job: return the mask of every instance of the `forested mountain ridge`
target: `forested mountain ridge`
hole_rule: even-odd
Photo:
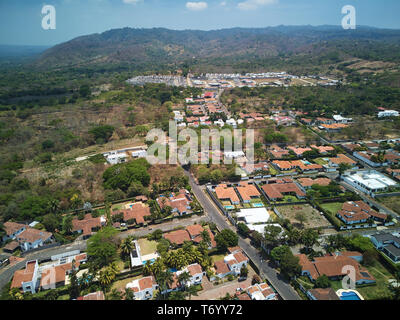
[[[194,70],[204,72],[207,66],[214,69],[229,67],[236,71],[250,64],[255,68],[265,65],[291,66],[300,58],[304,60],[303,65],[309,65],[335,63],[351,58],[357,58],[396,62],[400,60],[400,30],[390,30],[361,27],[355,30],[344,30],[338,27],[330,26],[313,27],[309,26],[293,27],[280,26],[256,29],[235,28],[211,31],[184,30],[179,31],[160,28],[148,29],[137,29],[127,28],[110,30],[100,34],[96,34],[79,37],[46,50],[36,62],[34,66],[59,67],[88,67],[110,65],[119,65],[140,66],[143,71],[156,71],[157,67],[190,65]]]

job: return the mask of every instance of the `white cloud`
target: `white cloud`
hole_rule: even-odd
[[[200,11],[204,10],[208,8],[208,4],[205,2],[188,2],[186,3],[186,7],[188,10],[195,11]]]
[[[254,10],[261,6],[265,6],[274,4],[278,3],[278,0],[248,0],[238,4],[238,8],[241,10]]]
[[[221,6],[225,6],[228,4],[226,3],[228,2],[224,1],[220,3]]]

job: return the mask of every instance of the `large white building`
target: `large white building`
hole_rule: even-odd
[[[116,152],[105,153],[104,156],[109,164],[115,165],[116,164],[123,163],[127,161],[128,155],[127,156],[126,152],[120,152],[114,151]]]
[[[348,173],[343,176],[343,180],[347,183],[359,190],[369,195],[373,196],[377,193],[387,191],[390,187],[394,187],[398,185],[398,183],[391,179],[387,177],[383,174],[374,170],[366,171],[352,172]]]
[[[399,112],[394,110],[384,110],[386,111],[382,111],[378,113],[378,118],[389,117],[397,117],[399,116]]]

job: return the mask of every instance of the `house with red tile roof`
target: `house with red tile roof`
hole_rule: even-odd
[[[268,199],[272,201],[275,201],[283,199],[285,195],[294,195],[299,199],[304,199],[306,196],[305,192],[301,190],[297,184],[293,182],[289,183],[286,183],[282,181],[283,182],[273,183],[269,183],[262,186],[262,189],[265,193]]]
[[[297,157],[301,157],[305,152],[312,151],[312,149],[308,147],[303,148],[299,147],[295,147],[289,146],[288,149],[292,151],[296,154]]]
[[[164,238],[168,240],[172,243],[176,245],[181,245],[186,241],[191,241],[191,239],[188,232],[185,230],[176,230],[164,234]]]
[[[339,296],[336,293],[332,288],[325,288],[327,289],[319,288],[315,288],[317,289],[312,289],[308,290],[307,295],[311,300],[323,300],[327,301],[332,300],[340,300]]]
[[[141,202],[137,202],[129,205],[129,208],[113,212],[112,215],[118,215],[122,213],[123,217],[123,220],[125,223],[132,224],[136,223],[138,225],[145,224],[145,219],[146,217],[150,217],[151,215],[150,207],[145,203]]]
[[[239,247],[236,251],[234,247],[232,248],[233,252],[228,255],[224,257],[224,260],[215,261],[214,265],[215,275],[209,280],[213,281],[217,279],[217,278],[221,279],[229,275],[238,276],[240,275],[240,271],[243,266],[247,266],[249,259]]]
[[[331,152],[335,151],[335,148],[331,146],[321,146],[311,145],[311,148],[314,149],[318,150],[319,153],[323,155],[327,154]]]
[[[40,277],[39,269],[39,265],[37,260],[31,261],[26,262],[25,269],[16,271],[13,277],[10,288],[12,289],[16,288],[19,289],[25,293],[29,292],[33,294],[37,291],[39,284],[39,275]]]
[[[370,219],[381,222],[383,222],[388,218],[387,214],[379,213],[372,209],[369,205],[362,201],[357,201],[355,202],[346,202],[342,204],[342,209],[338,211],[337,216],[338,218],[348,225],[361,223],[365,223]]]
[[[358,163],[347,156],[343,154],[338,154],[337,156],[333,158],[329,158],[329,166],[334,167],[339,167],[341,163],[347,164],[353,167]]]
[[[24,224],[17,223],[9,221],[8,221],[3,224],[4,228],[5,234],[2,239],[3,242],[5,242],[10,239],[14,240],[16,237],[18,235],[24,231],[28,226]]]
[[[93,233],[98,231],[101,227],[105,225],[106,221],[107,220],[103,217],[98,217],[94,218],[90,213],[84,216],[84,219],[80,220],[76,218],[72,220],[72,227],[73,225],[72,231],[80,234],[85,238],[86,238],[90,237]]]
[[[16,240],[20,245],[22,251],[27,251],[38,248],[46,244],[48,244],[54,241],[54,238],[52,233],[46,231],[38,230],[33,228],[27,227],[24,231],[20,233],[16,236]]]
[[[275,300],[277,299],[277,295],[273,289],[267,284],[265,283],[260,283],[262,284],[257,284],[253,285],[246,289],[247,294],[250,296],[251,300]]]
[[[236,188],[243,203],[250,203],[252,199],[259,198],[260,196],[260,194],[255,185],[243,182],[241,182],[237,188],[236,186]]]
[[[332,181],[331,179],[327,178],[318,178],[314,179],[310,178],[299,178],[297,180],[301,186],[305,189],[309,189],[310,188],[314,185],[325,186],[329,186]]]
[[[223,184],[221,184],[215,188],[215,192],[217,196],[217,198],[221,201],[230,201],[232,205],[238,205],[240,204],[240,200],[233,187],[227,187],[227,185]]]
[[[178,194],[172,193],[169,197],[163,196],[158,197],[156,201],[160,207],[162,209],[168,206],[172,208],[172,213],[176,213],[181,216],[185,214],[187,214],[191,212],[191,207],[192,199],[189,192],[186,190],[181,189]]]
[[[134,294],[135,300],[149,300],[153,298],[155,292],[158,288],[158,284],[156,282],[154,277],[153,276],[149,276],[139,279],[137,279],[131,282],[126,285],[126,289],[128,289],[132,290]]]
[[[348,275],[349,268],[354,269],[354,279],[352,279],[356,285],[369,284],[377,282],[372,275],[367,270],[362,268],[358,261],[344,254],[336,255],[338,254],[323,256],[325,257],[316,257],[313,261],[309,260],[307,256],[303,254],[296,255],[299,259],[299,263],[302,268],[302,275],[309,277],[311,281],[315,281],[319,276],[325,275],[332,280],[339,280]]]

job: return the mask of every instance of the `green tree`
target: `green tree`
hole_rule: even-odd
[[[95,267],[95,268],[99,269],[110,264],[116,260],[117,256],[118,241],[116,238],[117,230],[111,227],[105,227],[90,238],[87,243],[87,252],[89,260]]]
[[[316,279],[315,286],[317,288],[327,288],[331,287],[331,284],[329,279],[325,274],[320,276]]]
[[[228,247],[234,247],[238,245],[238,241],[239,239],[237,234],[231,230],[229,229],[225,229],[215,236],[215,238],[218,249],[222,251],[226,251]]]

